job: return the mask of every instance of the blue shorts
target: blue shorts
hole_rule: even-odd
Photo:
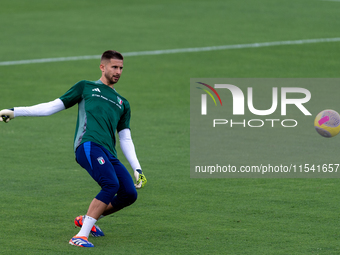
[[[86,169],[91,176],[100,186],[102,188],[96,197],[99,200],[107,204],[111,203],[114,208],[118,210],[132,204],[137,198],[137,192],[132,178],[130,174],[123,164],[106,149],[104,147],[93,142],[85,142],[78,147],[76,151],[76,161],[85,169]]]

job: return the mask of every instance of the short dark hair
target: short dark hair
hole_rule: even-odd
[[[116,59],[123,60],[123,58],[122,54],[116,51],[112,50],[107,50],[109,51],[106,51],[102,54],[101,61],[105,60]]]

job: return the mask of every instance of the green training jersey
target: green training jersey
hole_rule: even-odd
[[[121,96],[112,88],[104,84],[99,80],[95,82],[83,80],[77,83],[67,91],[64,95],[60,97],[64,104],[66,109],[78,104],[78,117],[74,140],[74,150],[81,144],[85,142],[91,141],[103,146],[111,152],[113,156],[117,157],[115,146],[116,142],[115,134],[117,129],[118,132],[126,128],[130,128],[130,106],[127,100]]]

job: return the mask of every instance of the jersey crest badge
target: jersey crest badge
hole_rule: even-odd
[[[123,104],[123,102],[121,98],[117,96],[118,103],[121,105]]]
[[[105,163],[105,159],[104,161],[103,157],[98,157],[97,159],[100,165],[106,164]]]

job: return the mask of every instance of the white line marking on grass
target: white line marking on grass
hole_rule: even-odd
[[[340,0],[321,0],[323,1],[327,1],[340,2]]]
[[[239,44],[233,45],[211,46],[207,47],[187,48],[176,49],[160,50],[148,51],[130,52],[122,53],[124,57],[129,56],[134,56],[157,55],[170,54],[181,53],[200,52],[222,50],[251,48],[265,47],[286,45],[290,45],[309,44],[313,43],[336,42],[340,42],[340,37],[337,38],[329,38],[311,39],[297,40],[285,41],[265,42],[261,43]],[[82,56],[66,57],[54,58],[34,59],[28,60],[8,61],[4,61],[0,62],[0,66],[5,66],[26,64],[43,63],[56,62],[75,61],[79,60],[100,59],[101,55],[91,55],[87,56]]]

